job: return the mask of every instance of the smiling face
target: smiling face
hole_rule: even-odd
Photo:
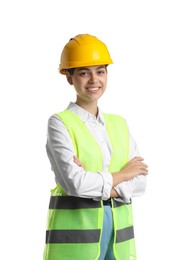
[[[77,99],[76,103],[81,106],[85,104],[97,104],[98,99],[101,97],[104,92],[106,88],[107,82],[107,70],[105,65],[100,65],[102,66],[93,66],[87,67],[75,68],[73,75],[71,75],[68,71],[66,75],[69,83],[74,86],[77,95]]]

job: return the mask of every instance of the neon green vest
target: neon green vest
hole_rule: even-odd
[[[59,184],[51,192],[51,196],[49,208],[47,229],[46,236],[46,244],[44,254],[44,260],[98,260],[100,253],[100,242],[103,223],[103,205],[102,201],[95,201],[91,199],[67,196]],[[83,164],[85,170],[96,172],[102,171],[102,153],[97,143],[83,122],[74,114],[68,110],[66,110],[58,114],[66,126],[72,139],[77,156]],[[112,199],[112,208],[114,228],[114,239],[113,252],[117,260],[136,260],[135,245],[133,227],[132,208],[132,204],[125,204]],[[106,128],[109,136],[113,151],[109,171],[114,172],[118,171],[128,162],[129,146],[129,142],[128,129],[126,123],[120,116],[104,114],[106,124]]]

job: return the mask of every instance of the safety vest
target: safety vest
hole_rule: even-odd
[[[102,201],[97,201],[90,199],[77,197],[67,196],[59,183],[51,192],[48,216],[48,221],[46,235],[46,242],[44,254],[44,260],[98,260],[100,253],[100,243],[102,232],[104,210]],[[102,172],[102,153],[99,146],[87,127],[77,115],[68,110],[56,114],[61,118],[68,130],[72,140],[77,156],[83,164],[85,170],[96,172]],[[114,237],[113,252],[117,260],[135,260],[136,258],[132,211],[132,204],[127,204],[111,199],[114,230]],[[104,114],[104,118],[106,123],[106,127],[112,147],[113,152],[109,169],[110,172],[117,172],[128,162],[129,150],[129,138],[128,129],[125,121],[122,117],[114,115]]]

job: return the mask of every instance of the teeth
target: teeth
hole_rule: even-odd
[[[100,88],[96,87],[94,88],[88,88],[88,90],[93,91],[95,91],[99,89]]]

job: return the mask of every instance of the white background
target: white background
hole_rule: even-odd
[[[65,78],[57,72],[61,51],[70,38],[80,33],[87,33],[95,35],[107,44],[115,65],[109,65],[109,80],[107,92],[100,101],[100,105],[103,111],[120,114],[127,119],[130,129],[138,144],[141,153],[149,167],[148,185],[145,195],[133,200],[135,230],[138,256],[138,260],[181,260],[186,259],[185,245],[186,218],[185,207],[185,164],[186,131],[185,114],[186,109],[184,88],[186,87],[186,12],[185,1],[146,0],[114,1],[98,0],[90,1],[80,0],[58,1],[40,0],[34,1],[9,0],[0,2],[0,85],[1,89],[0,100],[1,162],[0,166],[1,180],[0,184],[1,200],[1,228],[0,232],[1,242],[0,259],[41,260],[44,247],[46,221],[50,187],[54,187],[54,179],[45,150],[47,123],[49,116],[66,108],[69,102],[75,100],[73,89],[66,82]]]

